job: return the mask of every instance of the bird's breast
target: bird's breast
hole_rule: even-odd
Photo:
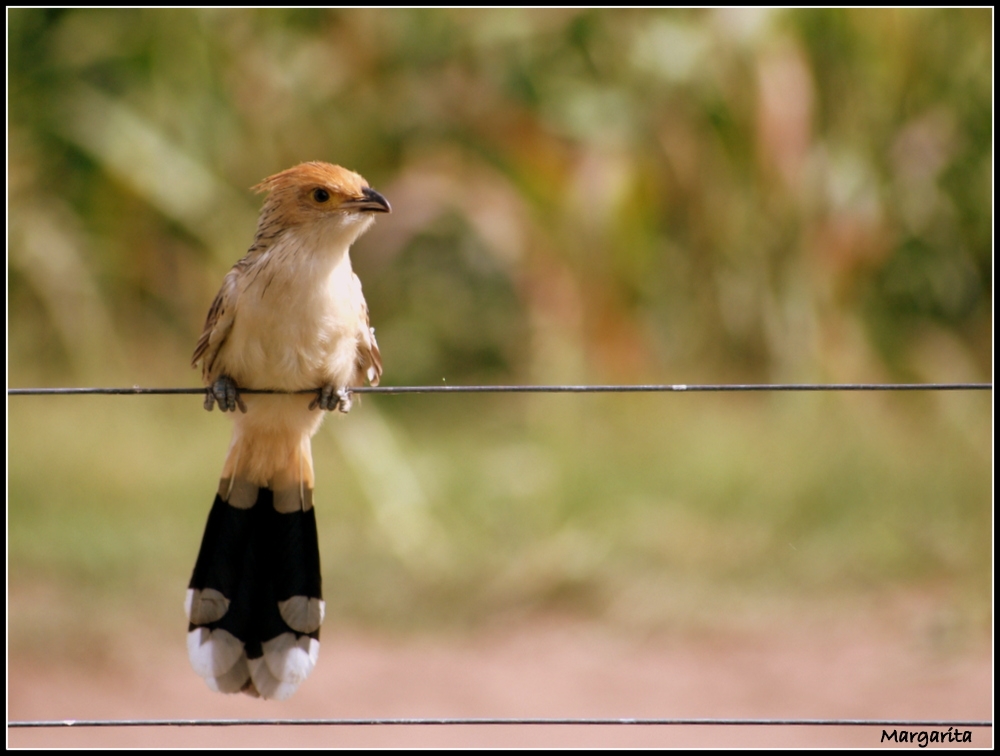
[[[226,344],[225,364],[238,386],[298,390],[315,388],[329,384],[344,386],[352,383],[356,370],[359,327],[350,262],[345,250],[339,261],[327,268],[310,260],[268,259],[248,277],[248,284],[240,294],[232,332]]]

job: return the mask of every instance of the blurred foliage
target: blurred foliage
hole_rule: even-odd
[[[325,159],[361,172],[394,206],[353,252],[384,355],[387,384],[526,382],[985,380],[992,356],[992,10],[386,10],[8,9],[8,379],[12,385],[195,385],[188,358],[223,274],[250,244],[259,201],[246,187],[299,161]],[[659,617],[712,580],[735,586],[790,585],[797,590],[937,579],[988,607],[990,582],[989,395],[963,397],[587,398],[374,399],[317,439],[318,500],[337,501],[323,545],[326,574],[343,590],[330,598],[340,615],[371,619],[474,615],[512,606],[564,606]],[[226,424],[175,400],[138,409],[136,399],[11,402],[10,541],[12,612],[35,604],[17,592],[50,574],[70,583],[124,580],[147,592],[167,574],[184,584],[225,444]],[[124,546],[118,531],[146,533]]]
[[[346,163],[387,194],[397,211],[359,246],[357,261],[389,362],[388,379],[400,383],[506,376],[542,380],[637,379],[730,373],[746,378],[815,379],[934,378],[921,346],[928,337],[952,341],[980,379],[989,368],[992,339],[992,36],[989,10],[618,11],[520,10],[11,10],[9,19],[9,296],[12,375],[66,373],[80,380],[110,361],[117,376],[189,350],[222,272],[246,250],[258,201],[244,187],[297,162],[314,158]]]

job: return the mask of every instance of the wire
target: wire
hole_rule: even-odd
[[[8,722],[8,728],[131,727],[265,726],[480,726],[540,725],[553,726],[614,726],[619,725],[646,726],[861,726],[904,728],[992,728],[992,721],[884,720],[846,719],[747,719],[725,718],[532,718],[360,718],[356,719],[195,719],[18,721]]]
[[[863,383],[831,384],[786,383],[782,384],[649,384],[627,385],[527,385],[387,386],[350,388],[353,393],[391,394],[435,393],[625,393],[684,392],[827,391],[919,391],[992,390],[992,383]],[[31,395],[204,395],[207,388],[149,388],[134,386],[115,388],[8,388],[8,396]],[[312,394],[321,389],[312,389],[293,392],[269,389],[244,389],[239,392],[249,394]]]

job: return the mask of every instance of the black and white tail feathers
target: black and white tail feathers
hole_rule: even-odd
[[[211,510],[187,594],[186,608],[189,621],[188,648],[191,664],[212,690],[229,693],[242,692],[268,699],[282,700],[291,696],[316,665],[319,648],[319,629],[324,617],[317,533],[311,486],[275,489],[255,486],[244,480],[223,478]]]

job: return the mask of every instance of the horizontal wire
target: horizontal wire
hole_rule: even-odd
[[[630,393],[677,392],[829,391],[917,391],[992,390],[992,383],[866,383],[831,384],[786,383],[782,384],[648,384],[626,385],[495,385],[389,386],[351,388],[350,392],[377,394],[449,393]],[[149,388],[135,386],[114,388],[8,388],[8,396],[33,395],[200,395],[206,394],[207,388]],[[311,394],[319,392],[320,388],[295,391],[287,391],[271,389],[241,389],[240,393],[249,394]]]
[[[561,726],[571,725],[600,726],[630,725],[639,726],[856,726],[922,728],[992,728],[992,721],[884,720],[846,719],[784,719],[684,718],[651,719],[633,718],[360,718],[356,719],[192,719],[16,721],[8,722],[8,728],[118,727],[267,726],[478,726],[540,725]]]

